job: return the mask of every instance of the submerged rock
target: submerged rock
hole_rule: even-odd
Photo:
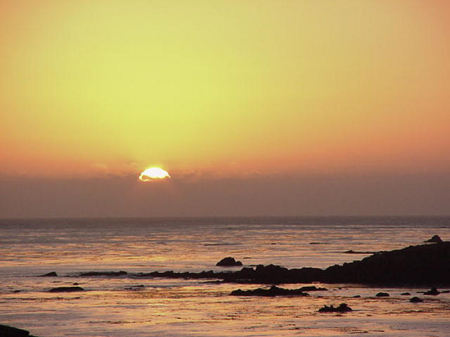
[[[225,257],[216,264],[216,266],[230,267],[235,266],[242,266],[242,262],[240,261],[235,260],[233,257]]]
[[[437,243],[441,243],[444,241],[438,236],[440,235],[434,235],[433,237],[425,241],[426,242]]]
[[[388,297],[390,296],[389,293],[381,292],[380,292],[376,294],[376,297]]]
[[[56,272],[52,271],[54,272],[50,272],[46,274],[40,275],[40,277],[56,277],[58,276]]]
[[[424,301],[418,297],[412,297],[409,301],[413,303],[419,303]]]
[[[342,303],[337,307],[336,308],[332,305],[330,306],[326,306],[326,305],[319,309],[318,312],[323,313],[328,313],[332,312],[343,313],[352,311],[352,310],[346,303]]]
[[[123,276],[129,274],[125,271],[117,271],[119,272],[111,271],[92,271],[88,272],[85,272],[80,274],[81,277],[92,277],[103,276],[112,277],[119,276]]]
[[[360,251],[348,250],[343,253],[345,254],[374,254],[377,252],[364,251]]]
[[[74,292],[83,291],[85,290],[81,287],[77,286],[72,286],[74,287],[58,287],[50,289],[49,292]]]
[[[282,296],[310,296],[300,289],[288,289],[280,288],[276,286],[272,286],[270,289],[259,288],[251,290],[242,290],[240,289],[232,291],[230,295],[235,296],[265,296],[269,297]]]

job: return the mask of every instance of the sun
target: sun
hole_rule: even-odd
[[[139,180],[143,182],[150,182],[154,181],[167,179],[171,178],[168,172],[158,167],[153,167],[145,169],[143,172],[141,172],[139,176]]]

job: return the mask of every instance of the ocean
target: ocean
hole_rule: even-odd
[[[450,217],[257,217],[235,218],[218,217],[214,218],[65,219],[0,219],[0,323],[25,329],[40,337],[83,336],[87,337],[126,336],[282,336],[450,336],[450,293],[442,293],[437,296],[424,296],[419,288],[381,288],[352,284],[313,284],[329,289],[325,291],[311,292],[309,297],[282,297],[270,298],[229,296],[231,291],[237,289],[253,289],[261,286],[219,283],[212,280],[196,280],[135,277],[131,274],[118,277],[79,277],[82,271],[125,271],[129,272],[225,270],[214,265],[223,257],[233,256],[247,266],[274,264],[290,268],[311,267],[325,267],[361,259],[370,254],[347,254],[348,250],[367,252],[391,250],[419,244],[436,234],[445,240],[450,240]],[[318,314],[318,309],[324,305],[337,305],[346,302],[354,311],[343,314]],[[75,285],[83,287],[86,291],[70,293],[50,293],[49,288]],[[411,296],[424,298],[424,303],[409,303]],[[38,277],[48,272],[56,272],[58,277]],[[381,291],[390,293],[390,297],[375,297]],[[281,285],[286,288],[297,288],[303,285]],[[400,295],[408,291],[410,296]]]

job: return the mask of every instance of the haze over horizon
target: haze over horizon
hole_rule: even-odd
[[[326,215],[449,215],[450,205],[450,4],[446,1],[289,1],[174,1],[90,1],[64,2],[53,0],[33,1],[0,1],[0,191],[0,217],[93,216]],[[172,178],[164,182],[144,184],[137,179],[141,171],[153,165],[167,170]]]

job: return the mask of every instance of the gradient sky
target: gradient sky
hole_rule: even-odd
[[[449,214],[450,136],[450,6],[447,1],[324,1],[152,1],[148,0],[0,1],[0,216],[45,216],[271,214],[397,214]],[[164,186],[139,185],[136,178],[144,168],[156,165],[166,168],[174,179]],[[236,189],[228,199],[222,199],[226,182],[246,187]],[[323,187],[336,180],[341,191],[339,197]],[[104,207],[92,208],[94,200],[109,200]],[[77,191],[76,196],[61,193],[71,186]],[[305,206],[305,200],[315,200],[322,205]],[[408,202],[411,192],[422,196]],[[254,199],[263,192],[267,195],[265,200]],[[293,186],[305,192],[300,196]]]

